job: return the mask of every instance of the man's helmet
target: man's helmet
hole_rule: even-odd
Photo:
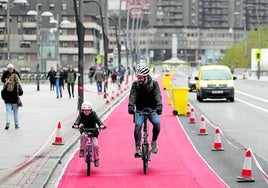
[[[139,66],[136,72],[136,75],[139,76],[148,76],[150,71],[148,67],[144,66]]]
[[[81,110],[90,110],[91,112],[92,108],[92,104],[88,101],[84,101],[86,102],[83,102],[81,106]]]

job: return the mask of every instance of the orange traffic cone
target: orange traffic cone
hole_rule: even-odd
[[[105,100],[105,104],[109,104],[110,102],[109,98],[107,97]]]
[[[205,119],[203,115],[201,117],[200,123],[200,127],[198,135],[208,135],[207,130],[206,132]]]
[[[255,182],[255,180],[256,179],[252,178],[251,161],[251,152],[249,148],[246,152],[244,161],[242,170],[241,175],[237,177],[237,182]]]
[[[189,123],[196,123],[195,116],[194,108],[191,108],[191,115],[190,113]]]
[[[218,127],[215,131],[214,148],[213,146],[212,151],[222,151],[225,149],[223,148],[222,147],[220,135],[220,130]]]
[[[190,116],[191,112],[191,107],[189,103],[187,103],[187,114],[185,115]]]
[[[55,145],[64,145],[63,140],[61,136],[61,123],[59,122],[57,126],[57,130],[55,140],[52,144]]]
[[[109,95],[106,91],[105,104],[109,104],[110,103],[109,96]]]
[[[120,94],[120,90],[118,90],[116,95],[119,96]]]
[[[115,98],[114,91],[112,91],[111,100],[114,100]]]

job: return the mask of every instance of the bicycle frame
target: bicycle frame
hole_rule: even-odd
[[[86,133],[88,137],[86,145],[86,149],[84,151],[84,159],[87,164],[87,175],[90,176],[91,168],[91,162],[94,162],[95,161],[95,157],[93,151],[93,144],[92,146],[93,141],[94,140],[92,140],[94,136],[92,132],[89,131],[95,131],[100,129],[98,128],[89,128],[87,129],[80,127],[80,129],[85,135]]]
[[[147,122],[148,118],[149,115],[154,112],[153,110],[149,108],[146,108],[140,112],[136,112],[142,115],[144,115],[143,130],[143,137],[142,148],[142,152],[143,168],[144,174],[147,174],[148,168],[148,163],[150,160],[151,151],[148,140],[149,133],[148,132],[148,126]]]

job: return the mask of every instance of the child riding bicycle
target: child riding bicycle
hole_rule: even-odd
[[[101,129],[107,128],[106,127],[100,119],[95,111],[93,111],[92,105],[90,102],[86,101],[81,105],[81,111],[72,127],[72,128],[77,129],[79,129],[81,125],[86,129],[87,128],[95,128],[99,127]],[[94,136],[93,139],[93,144],[92,142],[94,156],[95,156],[94,166],[97,167],[99,166],[99,150],[98,139],[99,131],[96,131],[92,132]],[[80,143],[80,148],[79,157],[84,157],[84,152],[86,148],[86,145],[88,138],[87,134],[81,132]]]
[[[160,132],[160,117],[158,116],[162,114],[162,98],[159,86],[157,81],[153,80],[149,73],[150,72],[149,68],[144,66],[140,66],[136,71],[137,81],[134,81],[131,88],[129,97],[128,110],[128,114],[134,114],[135,116],[134,121],[135,119],[135,128],[134,132],[135,144],[136,147],[134,157],[141,157],[141,132],[142,126],[144,119],[144,115],[139,113],[135,113],[135,111],[141,111],[146,108],[149,108],[156,112],[149,114],[148,120],[153,124],[153,133],[151,145],[152,149],[152,153],[157,153],[158,149],[156,141]]]

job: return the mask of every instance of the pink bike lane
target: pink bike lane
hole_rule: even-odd
[[[111,113],[104,121],[108,128],[102,132],[99,137],[100,153],[100,165],[98,168],[92,167],[91,176],[86,176],[86,164],[83,158],[78,157],[77,151],[69,163],[66,168],[59,183],[58,187],[70,188],[75,187],[96,187],[100,188],[118,186],[123,188],[146,187],[189,187],[193,188],[213,186],[219,188],[228,187],[210,168],[197,153],[184,131],[180,122],[177,117],[172,114],[173,107],[167,104],[168,98],[166,91],[162,89],[163,102],[164,106],[163,113],[161,117],[161,132],[158,140],[159,154],[151,154],[151,160],[149,163],[149,169],[147,175],[143,174],[142,160],[134,158],[134,139],[133,132],[134,130],[133,117],[127,113],[127,108],[128,98],[126,97]],[[149,141],[153,133],[149,132]],[[153,126],[149,124],[150,132]]]

